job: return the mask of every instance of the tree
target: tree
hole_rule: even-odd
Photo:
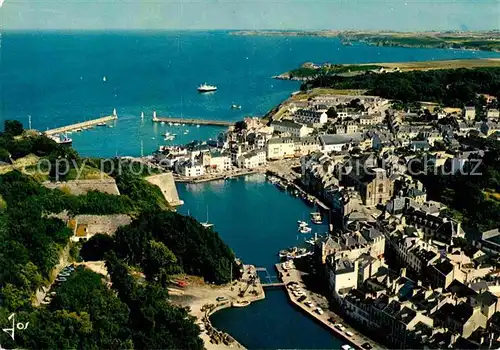
[[[17,136],[22,134],[24,130],[22,123],[16,120],[6,120],[4,123],[4,129],[5,133],[11,136]]]
[[[96,261],[103,260],[106,254],[113,249],[114,244],[114,240],[111,236],[103,234],[96,234],[83,244],[80,254],[84,260],[89,261]]]
[[[335,107],[330,107],[327,111],[327,115],[329,119],[333,119],[337,118],[338,114]]]
[[[150,240],[147,249],[145,259],[143,263],[144,271],[148,280],[153,281],[157,278],[161,279],[162,285],[169,281],[169,276],[179,273],[182,271],[177,262],[177,259],[173,252],[169,249],[161,242]]]

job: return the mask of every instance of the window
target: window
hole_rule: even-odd
[[[381,184],[377,187],[379,187],[378,191],[379,193],[383,193],[384,191],[384,184]]]

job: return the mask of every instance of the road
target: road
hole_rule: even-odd
[[[326,297],[320,294],[310,291],[303,281],[303,275],[307,275],[306,274],[294,268],[283,273],[282,281],[286,284],[293,281],[299,284],[307,299],[308,300],[312,301],[315,306],[319,306],[324,312],[321,316],[312,309],[316,308],[310,308],[302,302],[298,302],[296,298],[287,287],[287,293],[291,302],[308,314],[324,324],[328,328],[342,338],[360,348],[364,343],[368,343],[375,349],[385,349],[381,345],[376,343],[355,329],[346,324],[339,315],[329,309],[329,303]],[[345,330],[341,331],[335,328],[333,324],[329,322],[330,317],[336,320],[336,324],[341,323],[345,326]],[[283,272],[280,265],[278,263],[277,268],[279,272]],[[345,332],[351,332],[354,336],[348,337]]]

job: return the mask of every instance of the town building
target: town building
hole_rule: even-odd
[[[321,125],[326,123],[328,119],[327,114],[325,110],[316,110],[300,109],[295,112],[294,117],[294,121],[298,123],[304,124]]]
[[[286,133],[291,136],[298,137],[304,137],[312,133],[313,129],[306,126],[302,124],[296,123],[294,121],[286,120],[280,121],[274,121],[270,124],[274,129],[274,131],[281,133]]]
[[[348,150],[355,141],[355,139],[348,135],[338,135],[328,134],[326,135],[320,135],[319,140],[321,148],[325,153],[336,152],[341,152],[345,150]]]
[[[466,106],[464,109],[463,116],[465,120],[469,122],[473,122],[475,120],[476,112],[475,107],[473,106]]]
[[[266,151],[263,149],[255,149],[244,154],[238,157],[237,162],[237,166],[240,168],[251,169],[262,166],[266,164]]]
[[[280,138],[272,138],[268,141],[267,148],[267,159],[272,160],[279,160],[285,158],[291,158],[295,156],[296,151],[294,138],[290,137],[282,137]]]
[[[487,119],[492,120],[497,120],[497,122],[500,118],[500,113],[498,109],[495,109],[491,108],[487,110],[487,115],[486,113]]]

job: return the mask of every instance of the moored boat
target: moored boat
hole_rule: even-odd
[[[250,301],[244,300],[240,301],[236,301],[232,302],[232,306],[235,307],[244,307],[249,305],[250,303]]]
[[[211,85],[209,85],[205,83],[206,84],[202,84],[198,87],[198,91],[202,93],[207,92],[212,92],[217,91],[217,86]]]

